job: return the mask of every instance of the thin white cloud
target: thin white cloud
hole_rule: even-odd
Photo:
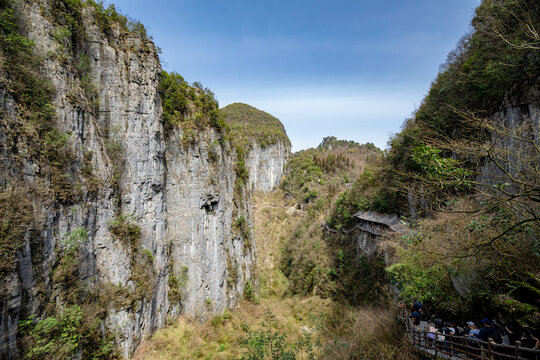
[[[332,135],[337,137],[360,142],[373,142],[381,148],[385,147],[388,134],[398,131],[403,120],[408,117],[422,98],[422,92],[401,89],[387,90],[381,88],[368,91],[352,91],[346,88],[322,87],[310,88],[280,89],[267,89],[263,92],[250,92],[243,89],[242,94],[250,94],[242,99],[235,90],[220,91],[222,105],[238,101],[248,103],[277,117],[282,121],[291,140],[295,151],[319,144],[323,137]]]

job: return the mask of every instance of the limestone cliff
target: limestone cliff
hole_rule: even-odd
[[[530,181],[526,174],[530,172],[537,173],[531,165],[535,162],[539,150],[531,151],[531,141],[538,141],[540,135],[540,81],[538,77],[529,87],[517,96],[511,96],[511,92],[508,92],[498,111],[493,114],[489,119],[493,126],[488,142],[496,149],[480,163],[477,179],[479,183],[493,184],[510,182],[509,174],[526,182]]]
[[[246,150],[245,163],[249,176],[248,183],[250,189],[267,193],[276,188],[279,184],[283,175],[285,167],[291,153],[291,145],[281,121],[265,112],[246,104],[238,103],[233,103],[220,110],[226,122],[231,128],[237,146]]]
[[[251,147],[247,156],[246,164],[249,174],[249,187],[256,191],[262,191],[266,193],[270,192],[278,186],[284,173],[285,166],[290,156],[290,146],[283,142],[278,142],[275,144],[269,145],[264,148],[260,146],[257,142],[254,142]]]
[[[17,32],[34,42],[33,47],[21,40],[22,52],[37,59],[36,66],[18,70],[15,56],[11,62],[3,60],[0,87],[0,199],[3,235],[8,234],[0,249],[6,261],[1,269],[0,294],[0,359],[10,359],[22,357],[20,321],[35,317],[34,323],[46,317],[60,316],[68,306],[82,312],[80,326],[89,326],[83,337],[79,357],[86,358],[90,344],[100,344],[108,338],[124,357],[132,354],[140,339],[166,324],[167,320],[181,313],[202,317],[234,305],[243,295],[245,284],[252,281],[255,255],[253,236],[250,192],[238,176],[239,156],[220,125],[199,125],[210,118],[201,104],[199,88],[190,88],[184,117],[197,124],[194,128],[165,122],[159,89],[161,68],[153,43],[147,38],[143,27],[98,4],[88,1],[18,0],[3,8],[3,15],[9,17],[12,6]],[[43,103],[38,103],[16,87],[15,70],[42,80]],[[288,150],[282,147],[264,156],[266,161],[273,163],[272,156],[284,157]],[[281,173],[276,170],[264,184],[265,189],[274,186]],[[10,59],[6,42],[3,36],[3,59]],[[33,117],[38,108],[49,113]],[[283,160],[276,160],[276,168],[282,167]]]

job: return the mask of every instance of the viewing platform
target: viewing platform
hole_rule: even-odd
[[[406,335],[411,343],[416,349],[420,356],[435,359],[492,359],[503,360],[507,359],[524,360],[540,360],[540,350],[523,347],[519,341],[513,346],[482,341],[477,339],[472,340],[465,336],[458,336],[443,334],[439,334],[430,332],[425,321],[420,322],[420,326],[414,326],[409,315],[408,310],[401,305],[398,310],[398,319],[405,324]]]

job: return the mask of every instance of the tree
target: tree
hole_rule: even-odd
[[[513,123],[503,116],[488,119],[477,116],[471,112],[455,110],[460,117],[462,126],[483,135],[476,138],[435,140],[431,144],[414,147],[412,157],[417,166],[417,171],[401,172],[401,189],[422,198],[431,213],[431,219],[418,221],[413,232],[403,237],[396,237],[402,248],[399,262],[388,270],[400,284],[405,294],[424,293],[426,284],[435,284],[446,291],[438,293],[439,299],[456,298],[455,288],[463,296],[471,300],[486,293],[493,307],[501,306],[505,311],[515,311],[512,315],[526,322],[534,322],[534,313],[539,310],[530,301],[540,294],[540,281],[537,270],[540,266],[540,129],[536,116],[522,115],[513,118]]]

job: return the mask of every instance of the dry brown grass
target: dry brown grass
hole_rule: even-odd
[[[243,351],[239,344],[239,340],[246,335],[244,330],[246,326],[251,329],[258,330],[267,308],[276,316],[278,331],[286,333],[288,341],[292,343],[298,339],[302,332],[302,327],[309,326],[310,314],[316,314],[328,312],[332,304],[330,300],[315,297],[309,298],[275,298],[266,299],[259,305],[248,302],[241,303],[236,311],[232,312],[227,311],[204,323],[182,316],[171,325],[164,329],[158,331],[149,339],[143,341],[136,351],[134,359],[139,360],[150,359],[154,360],[179,359],[233,359],[240,358]]]
[[[137,350],[134,359],[138,360],[203,359],[239,359],[244,352],[239,343],[240,337],[247,335],[244,331],[246,326],[253,330],[261,330],[261,322],[267,307],[276,318],[278,331],[286,334],[288,343],[295,343],[306,329],[312,332],[313,337],[322,337],[322,347],[315,352],[318,359],[336,359],[411,360],[416,358],[412,348],[404,338],[401,326],[397,323],[395,310],[393,306],[387,309],[377,308],[352,308],[320,297],[310,297],[278,298],[274,297],[259,305],[243,302],[236,312],[227,312],[205,323],[200,323],[183,316],[167,328],[156,332],[152,338],[143,342]],[[312,319],[326,319],[321,327],[317,329]]]
[[[282,296],[287,287],[287,280],[278,268],[284,241],[288,238],[293,230],[305,215],[305,211],[296,209],[294,200],[286,199],[282,191],[278,190],[269,194],[257,193],[254,197],[254,229],[256,242],[257,256],[257,271],[259,278],[260,290],[262,296],[271,296],[275,295]]]
[[[507,280],[511,275],[520,271],[534,273],[538,266],[538,258],[530,256],[531,240],[527,233],[522,233],[492,241],[500,231],[494,219],[494,215],[473,212],[477,201],[466,199],[459,199],[454,201],[452,206],[448,208],[446,212],[440,212],[431,218],[420,221],[413,230],[414,236],[404,240],[400,234],[394,234],[394,238],[389,240],[395,245],[403,246],[421,255],[423,264],[427,266],[442,264],[454,269],[459,274],[462,269],[467,273],[473,272],[488,274],[481,282],[483,282],[487,279],[497,282]],[[475,285],[481,287],[481,283]]]
[[[364,359],[383,360],[392,359],[401,360],[418,359],[410,344],[404,337],[402,328],[396,319],[395,306],[387,308],[366,307],[360,308],[339,308],[329,317],[327,326],[325,330],[325,346],[330,352],[326,359]],[[335,337],[338,341],[331,341]]]

